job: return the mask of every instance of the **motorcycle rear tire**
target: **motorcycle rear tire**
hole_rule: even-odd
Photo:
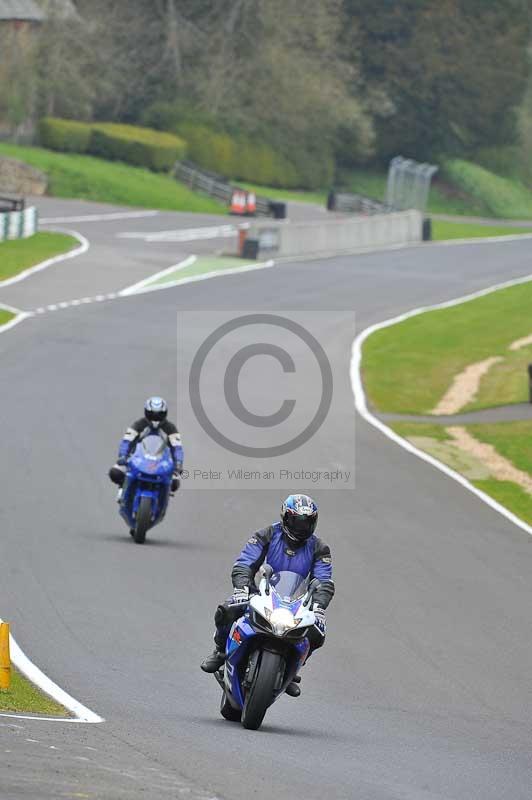
[[[232,721],[238,722],[241,720],[242,712],[240,709],[235,709],[229,702],[226,696],[225,692],[223,692],[221,701],[220,710],[221,715],[227,720]]]
[[[274,692],[280,673],[283,668],[283,657],[278,654],[263,650],[260,663],[255,673],[252,684],[246,695],[242,715],[242,724],[246,729],[257,730],[261,725],[267,710],[274,700]]]
[[[134,533],[134,541],[138,544],[143,544],[145,541],[147,531],[150,525],[152,509],[151,500],[149,497],[142,497],[138,508]]]

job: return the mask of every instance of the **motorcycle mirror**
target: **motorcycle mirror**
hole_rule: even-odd
[[[268,596],[270,592],[270,580],[273,573],[273,568],[268,564],[262,565],[262,574],[266,582],[266,586],[265,591]]]

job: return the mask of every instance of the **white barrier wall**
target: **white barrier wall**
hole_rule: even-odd
[[[275,254],[287,257],[305,255],[330,255],[376,249],[397,245],[403,245],[422,241],[422,214],[414,210],[379,215],[297,223],[255,223],[251,225],[247,235],[247,239],[257,239],[259,243],[259,257]]]
[[[0,213],[0,242],[11,239],[28,238],[38,231],[38,213],[36,207],[28,207],[21,211],[8,212]]]

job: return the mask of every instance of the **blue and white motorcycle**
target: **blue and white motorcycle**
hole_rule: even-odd
[[[126,478],[118,497],[120,514],[126,523],[135,542],[139,544],[144,543],[147,531],[162,521],[165,516],[170,495],[174,465],[171,452],[165,440],[159,434],[151,434],[141,440],[128,460]]]
[[[274,573],[269,565],[262,567],[262,576],[257,593],[251,596],[246,612],[232,626],[227,640],[225,665],[214,675],[223,691],[220,711],[223,717],[233,721],[241,721],[245,728],[256,730],[261,726],[267,710],[284,692],[306,660],[310,647],[306,631],[316,623],[312,605],[313,595],[320,585],[317,579],[310,581],[296,573],[288,571]]]

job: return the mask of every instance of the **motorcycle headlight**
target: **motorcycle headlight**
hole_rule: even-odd
[[[273,610],[269,619],[270,624],[275,635],[282,636],[288,631],[297,626],[298,622],[290,611],[285,608],[278,608]]]

